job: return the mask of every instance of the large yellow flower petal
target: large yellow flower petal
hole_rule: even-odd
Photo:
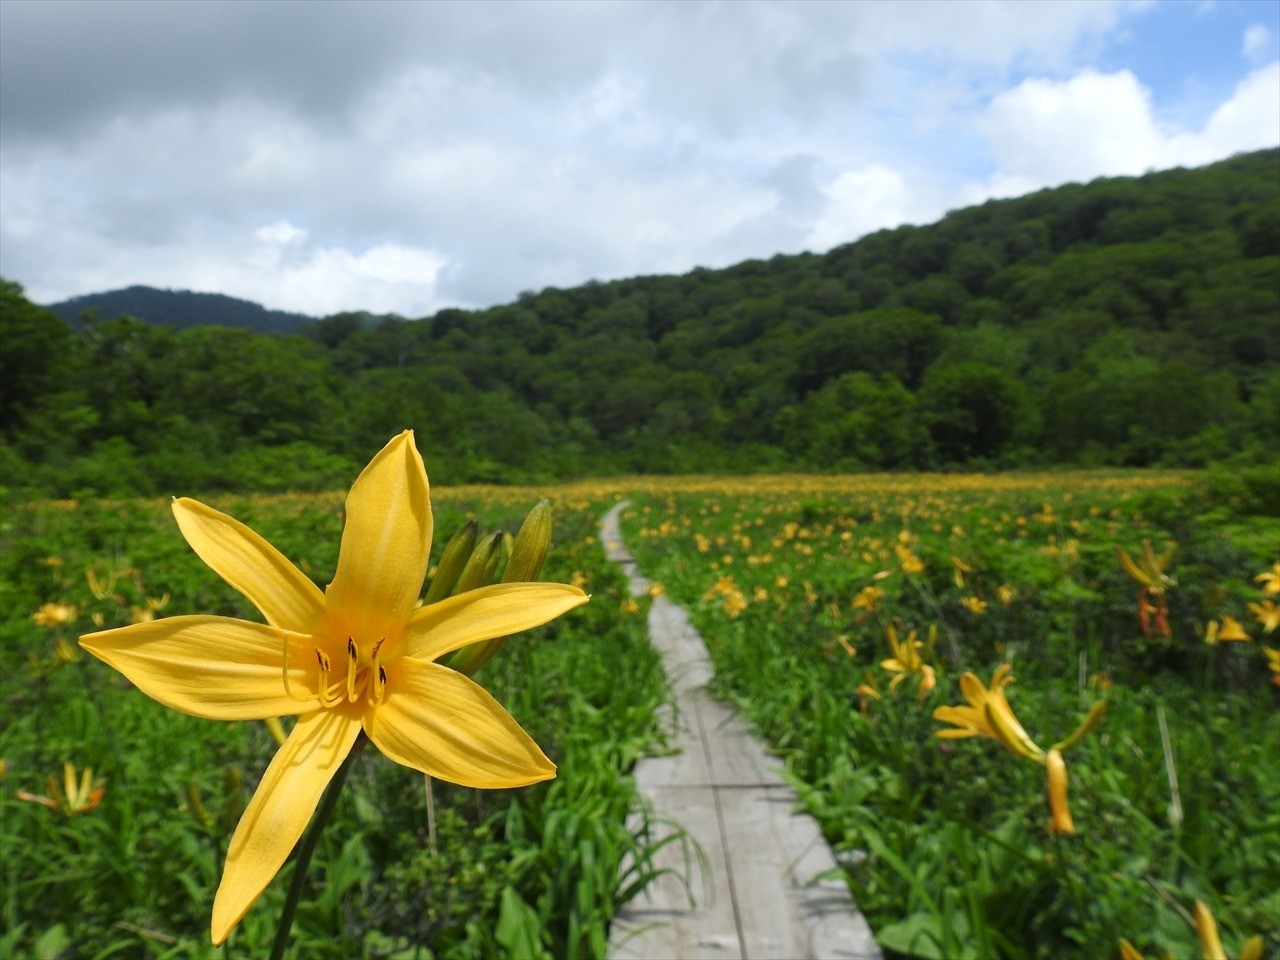
[[[81,636],[80,645],[125,676],[150,697],[180,712],[208,719],[233,720],[259,719],[298,714],[304,707],[289,696],[284,684],[284,643],[278,629],[258,623],[220,617],[198,615],[167,618]],[[289,681],[297,689],[307,689],[303,664],[290,664]]]
[[[335,577],[325,593],[329,610],[350,621],[385,624],[402,623],[414,608],[420,595],[427,568],[433,528],[427,476],[411,431],[405,431],[387,444],[357,478],[346,498],[346,518]]]
[[[223,876],[214,901],[211,930],[214,945],[221,945],[281,867],[310,820],[327,785],[349,753],[360,731],[359,721],[344,711],[321,710],[302,716],[266,770],[229,843]]]
[[[310,632],[324,607],[324,596],[318,587],[272,545],[244,524],[195,500],[184,498],[173,501],[172,510],[184,537],[203,561],[256,606],[272,625],[303,633]]]
[[[368,712],[363,725],[372,742],[390,759],[437,778],[467,786],[483,788],[519,787],[554,777],[556,768],[529,736],[496,700],[478,685],[457,672],[437,664],[406,658],[399,662],[388,684],[386,701]]]
[[[405,641],[407,654],[420,660],[431,661],[473,643],[511,635],[542,625],[587,602],[589,598],[579,587],[557,583],[514,583],[493,585],[472,590],[423,607],[414,612],[407,627]]]

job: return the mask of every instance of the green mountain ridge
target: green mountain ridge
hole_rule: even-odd
[[[974,469],[1084,465],[1145,466],[1265,463],[1280,452],[1280,148],[1202,167],[1074,184],[954,211],[935,224],[884,230],[824,253],[784,255],[676,276],[648,276],[521,294],[514,302],[480,310],[447,309],[417,320],[345,312],[300,325],[295,335],[208,326],[174,329],[124,317],[92,320],[76,331],[5,284],[0,372],[0,461],[6,485],[44,491],[181,492],[209,488],[287,489],[338,485],[393,433],[412,426],[437,480],[523,482],[625,472]]]
[[[179,329],[212,325],[251,329],[259,332],[294,333],[316,318],[303,314],[269,309],[255,302],[215,293],[162,289],[141,285],[134,285],[121,289],[78,296],[49,305],[48,309],[71,325],[78,325],[86,311],[101,317],[130,316],[145,322]]]

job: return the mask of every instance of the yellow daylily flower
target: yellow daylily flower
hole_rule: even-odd
[[[996,670],[989,688],[984,688],[976,675],[967,672],[961,676],[960,685],[970,706],[946,706],[937,708],[933,715],[936,720],[953,724],[955,728],[939,730],[936,734],[939,738],[989,737],[998,741],[1009,751],[1046,767],[1051,815],[1051,832],[1058,835],[1075,834],[1067,800],[1067,772],[1062,753],[1080,741],[1098,724],[1106,710],[1106,701],[1096,701],[1086,716],[1071,734],[1045,751],[1032,740],[1011,710],[1003,689],[1013,681],[1010,664],[1004,664]]]
[[[863,609],[869,613],[875,611],[885,596],[885,590],[872,585],[863,588],[854,596],[851,606],[855,609]]]
[[[1276,594],[1280,594],[1280,561],[1277,561],[1269,571],[1265,571],[1254,578],[1255,582],[1260,583],[1263,594],[1268,596]]]
[[[1249,603],[1248,606],[1263,629],[1264,633],[1271,633],[1280,627],[1280,606],[1269,600],[1265,600],[1261,603]]]
[[[936,684],[936,675],[933,667],[925,663],[918,651],[925,645],[916,638],[916,631],[911,631],[906,640],[900,642],[895,628],[892,624],[886,627],[886,631],[893,657],[882,661],[880,665],[883,669],[896,674],[890,683],[890,691],[896,690],[899,685],[911,675],[919,678],[918,692],[922,702]]]
[[[983,736],[995,739],[1012,752],[1038,763],[1044,763],[1044,751],[1036,745],[1020,724],[1008,703],[1004,688],[1014,681],[1011,664],[1003,664],[995,671],[990,687],[984,687],[975,674],[967,672],[961,676],[960,686],[970,706],[942,706],[934,710],[933,717],[942,722],[953,724],[955,728],[939,730],[936,735],[941,738],[959,738]]]
[[[1239,621],[1229,615],[1223,615],[1221,625],[1215,620],[1209,621],[1205,633],[1205,642],[1211,646],[1221,642],[1244,642],[1252,639],[1245,631]]]
[[[430,552],[433,524],[427,476],[410,430],[389,441],[359,476],[346,497],[344,525],[336,573],[324,592],[263,538],[236,520],[191,499],[175,499],[172,508],[182,533],[201,559],[262,611],[266,624],[215,616],[176,616],[82,636],[81,646],[129,678],[143,692],[175,710],[206,719],[255,720],[296,715],[291,732],[267,768],[230,841],[223,876],[214,901],[210,935],[220,946],[278,871],[306,827],[327,785],[364,733],[387,758],[435,778],[479,788],[517,787],[554,777],[556,767],[498,702],[469,678],[435,661],[465,646],[539,626],[588,601],[581,589],[565,584],[515,583],[487,586],[418,607]]]
[[[75,619],[77,611],[75,606],[66,603],[62,601],[44,603],[36,612],[31,615],[31,619],[41,626],[52,627],[64,625]]]
[[[1193,925],[1200,943],[1202,960],[1228,960],[1217,930],[1216,922],[1207,905],[1202,901],[1196,900],[1193,912]],[[1241,947],[1238,960],[1262,960],[1264,943],[1262,935],[1253,935]],[[1119,943],[1121,960],[1145,960],[1144,956],[1126,939],[1121,939]]]

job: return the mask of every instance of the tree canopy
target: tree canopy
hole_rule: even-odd
[[[1070,464],[1139,466],[1265,461],[1280,452],[1280,151],[1271,149],[1200,168],[1072,185],[955,211],[934,225],[881,231],[823,254],[779,255],[726,268],[543,290],[485,310],[450,309],[418,319],[341,314],[302,324],[291,334],[213,325],[206,310],[195,325],[83,314],[74,328],[7,282],[0,289],[0,465],[8,488],[61,494],[323,487],[346,475],[397,430],[414,427],[440,481],[532,481],[621,472],[984,468]]]

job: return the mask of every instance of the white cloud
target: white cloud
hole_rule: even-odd
[[[981,184],[970,184],[963,193],[967,203],[993,196],[1013,196],[1046,186],[1107,176],[1130,175],[1182,165],[1199,165],[1237,153],[1276,145],[1280,140],[1280,64],[1272,64],[1250,73],[1214,112],[1200,132],[1164,127],[1156,119],[1150,91],[1127,70],[1106,74],[1086,70],[1065,81],[1031,78],[994,98],[979,125],[996,160],[997,171]]]
[[[817,250],[827,249],[878,229],[913,221],[920,210],[904,178],[897,171],[881,165],[873,165],[865,168],[841,172],[825,189],[826,206],[807,237],[806,247]]]

